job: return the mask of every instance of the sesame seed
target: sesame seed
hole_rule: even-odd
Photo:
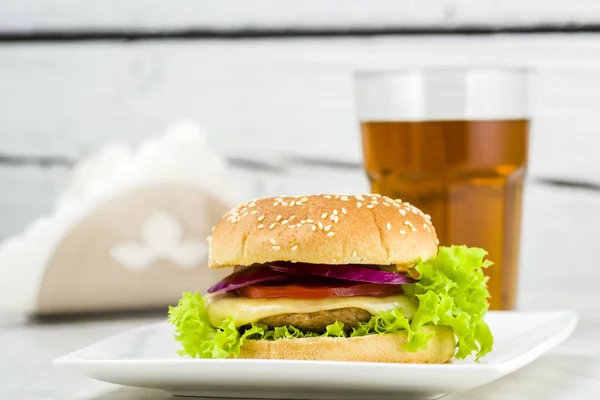
[[[302,220],[301,219],[300,224],[305,224],[306,222],[306,220]]]
[[[259,224],[257,227],[258,231],[259,230],[264,228],[264,224]]]
[[[417,209],[412,208],[414,209],[410,210],[412,211],[412,213],[416,215],[417,213],[418,215],[418,213]]]
[[[331,229],[331,225],[328,225],[324,227],[324,231],[329,231]]]
[[[334,257],[332,260],[332,263],[336,263],[337,261]]]
[[[307,219],[306,222],[308,223],[312,223],[315,222],[311,219]]]
[[[382,197],[381,194],[374,193],[376,194],[372,194],[372,196],[376,197],[380,197],[378,198]]]
[[[348,197],[346,196],[342,196],[341,195],[340,200],[344,201],[348,201]]]
[[[404,221],[404,225],[410,226],[411,228],[415,226],[409,221]]]
[[[414,227],[412,228],[411,229],[412,232],[416,232],[418,230]]]
[[[248,212],[244,212],[241,216],[242,217],[246,217],[248,214]]]
[[[342,213],[345,215],[347,214],[347,210],[345,208],[341,208]]]
[[[249,213],[252,215],[256,214],[259,212],[256,210],[254,210]]]
[[[270,230],[274,229],[274,228],[276,224],[274,223],[272,223],[269,227]]]
[[[399,204],[403,202],[402,201],[401,199],[397,199],[395,200],[394,201],[394,202]]]
[[[395,207],[399,208],[400,206],[398,203],[394,202],[391,204]]]
[[[279,205],[280,203],[276,201],[273,203],[273,207],[275,207]]]
[[[404,230],[400,230],[400,234],[402,235],[406,234],[406,231]]]
[[[340,218],[336,215],[334,215],[332,219],[335,223],[338,223],[339,219]]]
[[[264,220],[265,216],[263,215],[259,216],[257,219],[259,222]]]
[[[292,200],[290,203],[290,207],[294,206],[296,203],[296,201]]]
[[[329,195],[325,195],[322,197],[329,199],[333,198]]]
[[[316,231],[317,227],[316,225],[313,225],[311,228],[312,231]]]
[[[318,224],[319,229],[320,229],[322,230],[324,226],[322,222],[319,221]]]
[[[306,197],[304,197],[300,200],[303,202],[307,202],[308,200],[308,198]]]
[[[289,217],[289,219],[287,220],[292,221],[297,217],[295,215],[291,215],[293,216]]]
[[[283,220],[281,223],[281,225],[286,225],[288,222],[288,220]]]
[[[371,209],[375,207],[374,206],[373,204],[368,204],[366,207]]]
[[[391,225],[388,221],[388,223],[386,223],[386,229],[389,230],[391,229]]]
[[[248,207],[253,208],[251,207],[255,207],[255,205],[256,205],[254,201],[253,201],[249,203],[248,206]]]
[[[329,219],[334,220],[335,220],[336,216],[337,215],[332,214]]]
[[[269,239],[270,243],[273,243],[271,244],[276,245],[277,244],[275,240],[272,238]]]
[[[438,239],[436,239],[436,244],[439,245],[440,243]]]
[[[364,201],[365,201],[365,200],[363,196],[359,194],[359,195],[354,196],[359,200]]]
[[[280,215],[278,215],[275,220],[277,222],[281,220],[282,218],[282,216]]]
[[[334,232],[330,232],[325,236],[330,237],[334,236],[335,233]]]
[[[211,232],[215,232],[214,231],[216,227],[214,225],[211,229]]]
[[[334,198],[337,199],[341,196],[338,194],[339,195],[335,195]]]
[[[404,202],[404,204],[406,207],[410,207],[412,205],[408,202]]]
[[[380,203],[376,200],[373,200],[372,199],[371,204],[378,204]]]
[[[239,211],[242,213],[248,210],[247,209],[246,207],[243,208]]]
[[[359,208],[363,205],[362,204],[361,202],[357,202],[356,204],[358,209]]]
[[[337,209],[334,209],[333,211],[333,215],[338,215],[338,213]]]
[[[280,246],[272,246],[272,249],[275,250],[280,250]]]
[[[296,251],[298,249],[298,245],[293,245],[295,246],[292,246],[290,250],[292,251]]]
[[[429,214],[425,214],[424,216],[426,220],[427,219],[429,222],[431,220],[431,216]]]
[[[400,209],[398,210],[401,215],[404,216],[406,215],[406,211],[404,209]]]
[[[353,250],[355,251],[352,253],[353,258],[354,257],[358,256],[357,255],[357,250]]]
[[[388,207],[391,205],[389,203],[384,201],[382,204]]]
[[[327,218],[327,214],[328,215],[326,212],[322,214],[321,217],[323,219]]]
[[[424,229],[428,231],[428,232],[432,232],[431,231],[428,225],[427,224],[423,224]]]

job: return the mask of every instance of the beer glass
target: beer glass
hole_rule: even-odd
[[[484,248],[494,263],[485,273],[490,277],[488,285],[491,294],[490,309],[507,310],[515,308],[519,255],[523,188],[526,171],[528,147],[527,71],[521,69],[453,68],[449,69],[416,69],[386,72],[362,72],[355,75],[355,97],[361,129],[364,165],[373,192],[410,202],[430,215],[442,245],[462,244]]]

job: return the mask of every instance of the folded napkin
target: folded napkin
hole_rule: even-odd
[[[208,270],[207,263],[208,249],[206,239],[212,227],[236,201],[234,186],[229,179],[225,160],[212,150],[203,131],[193,123],[183,122],[176,125],[162,137],[144,143],[135,151],[122,144],[110,144],[76,166],[70,186],[60,198],[52,215],[35,220],[22,235],[7,240],[0,245],[0,313],[19,313],[45,315],[152,309],[176,303],[183,290],[204,290],[227,272]]]

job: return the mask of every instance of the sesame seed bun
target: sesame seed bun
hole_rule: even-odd
[[[229,211],[215,227],[210,242],[209,266],[213,268],[241,266],[279,261],[299,262],[317,264],[360,264],[397,265],[400,271],[414,264],[418,259],[427,260],[436,256],[439,242],[429,216],[408,203],[375,194],[358,195],[313,195],[257,199],[241,205]]]
[[[443,326],[428,326],[423,329],[428,332],[435,332],[426,349],[413,352],[409,352],[402,349],[407,342],[407,332],[400,332],[392,334],[374,335],[350,338],[323,337],[298,339],[260,340],[246,340],[241,348],[239,358],[269,359],[312,360],[374,362],[409,363],[419,363],[438,364],[445,363],[453,357],[455,350],[455,340],[454,333],[451,327]]]

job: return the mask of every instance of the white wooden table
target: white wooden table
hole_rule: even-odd
[[[92,400],[143,399],[153,400],[170,398],[163,391],[122,387],[93,380],[54,368],[51,362],[54,358],[82,347],[111,334],[152,322],[162,317],[158,316],[154,318],[147,318],[44,324],[24,324],[18,321],[0,321],[0,398],[25,400],[36,399]],[[463,393],[451,395],[445,398],[454,400],[465,399],[600,399],[600,316],[597,312],[597,293],[592,290],[577,294],[573,293],[547,290],[521,296],[521,308],[531,310],[564,309],[568,308],[577,311],[580,316],[580,322],[573,336],[534,363],[515,373],[491,384]]]

